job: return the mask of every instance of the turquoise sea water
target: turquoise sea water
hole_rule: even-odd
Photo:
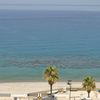
[[[43,72],[47,65],[50,64],[57,66],[59,70],[60,74],[60,81],[65,81],[69,79],[71,79],[74,81],[81,81],[85,75],[91,75],[95,77],[97,81],[100,81],[100,12],[92,11],[38,11],[24,11],[4,10],[0,10],[0,81],[44,81],[43,76]]]

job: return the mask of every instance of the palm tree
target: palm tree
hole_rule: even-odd
[[[52,96],[52,87],[55,82],[59,79],[59,75],[58,70],[55,66],[50,65],[45,69],[44,73],[44,77],[48,82],[50,86],[50,93]]]
[[[88,99],[90,96],[90,92],[96,88],[95,81],[95,80],[92,76],[88,76],[86,77],[85,77],[82,84],[84,89],[86,90],[88,94]]]

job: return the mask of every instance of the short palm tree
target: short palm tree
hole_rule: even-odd
[[[96,88],[95,81],[95,80],[92,76],[88,76],[86,77],[85,77],[82,84],[84,89],[86,90],[88,94],[88,99],[90,96],[90,92]]]
[[[50,93],[52,96],[52,87],[55,82],[59,79],[59,74],[58,70],[55,66],[49,65],[44,72],[44,77],[48,82],[50,86]]]

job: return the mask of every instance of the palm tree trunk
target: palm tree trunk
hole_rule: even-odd
[[[52,96],[52,84],[50,84],[50,93]]]
[[[88,91],[88,98],[90,98],[90,91]]]

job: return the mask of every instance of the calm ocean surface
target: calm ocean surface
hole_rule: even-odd
[[[69,79],[71,79],[74,81],[81,81],[85,75],[91,75],[95,77],[97,81],[100,81],[100,12],[86,11],[30,11],[26,11],[0,10],[0,81],[44,81],[43,76],[43,72],[49,63],[50,64],[57,66],[59,68],[60,76],[60,81],[65,81]]]

